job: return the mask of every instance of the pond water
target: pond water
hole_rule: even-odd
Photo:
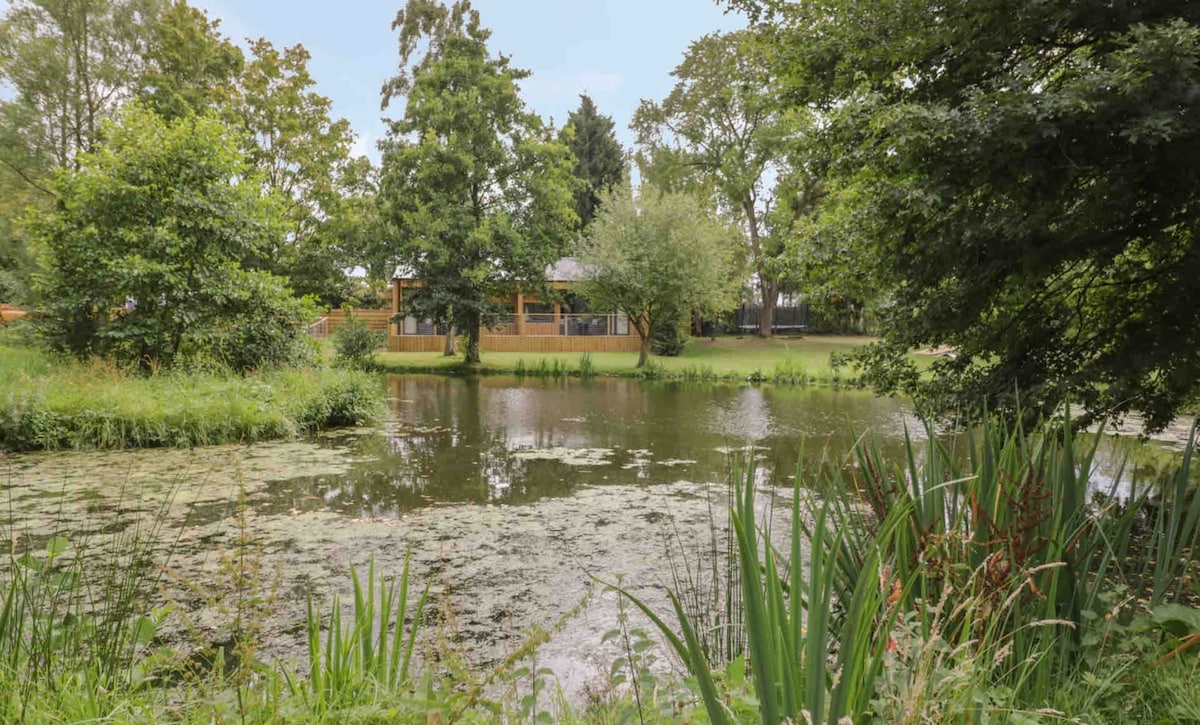
[[[382,574],[397,574],[410,548],[417,579],[432,582],[436,601],[453,616],[453,636],[471,661],[486,667],[518,645],[531,625],[549,627],[590,595],[588,606],[566,620],[540,655],[539,665],[553,669],[567,692],[577,693],[597,680],[617,653],[600,644],[601,635],[616,623],[615,598],[594,582],[621,582],[663,607],[661,584],[671,581],[667,551],[680,542],[699,551],[708,541],[712,510],[722,511],[732,452],[750,446],[758,463],[764,515],[781,515],[789,488],[798,461],[841,460],[859,434],[868,433],[899,455],[906,428],[919,437],[924,433],[905,402],[856,391],[601,380],[533,380],[399,376],[385,380],[389,417],[375,428],[335,432],[300,441],[200,449],[9,455],[0,469],[13,534],[19,545],[33,545],[60,530],[99,542],[141,521],[161,520],[167,587],[162,595],[192,619],[192,629],[219,641],[219,607],[213,594],[223,589],[221,557],[241,537],[252,540],[264,563],[262,588],[278,592],[266,624],[267,656],[293,657],[304,650],[303,615],[307,599],[349,590],[349,565],[364,567],[373,558]]]

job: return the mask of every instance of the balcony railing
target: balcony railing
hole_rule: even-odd
[[[482,334],[494,336],[553,336],[572,337],[627,336],[635,334],[625,314],[555,314],[539,313],[526,313],[521,320],[515,315],[498,315]],[[443,326],[436,326],[427,320],[421,322],[409,316],[401,324],[401,335],[445,335]]]

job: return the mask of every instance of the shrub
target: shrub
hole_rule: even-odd
[[[58,203],[52,211],[29,221],[30,242],[45,247],[50,267],[38,291],[44,302],[47,337],[56,347],[81,357],[96,354],[145,368],[173,365],[183,355],[210,354],[239,371],[288,362],[296,351],[297,326],[305,321],[303,304],[294,300],[286,280],[261,269],[282,237],[279,203],[265,193],[243,157],[241,137],[214,115],[191,116],[168,121],[134,103],[104,128],[104,143],[79,156],[77,169],[63,171],[53,181]]]
[[[651,330],[651,337],[650,346],[653,353],[660,356],[673,357],[680,355],[689,339],[686,327],[688,322],[685,317],[670,319],[664,319],[654,324]]]
[[[350,313],[345,324],[334,333],[334,342],[336,353],[336,366],[359,370],[371,370],[376,367],[375,354],[386,340],[386,333],[379,331],[373,331],[364,323],[354,318]]]

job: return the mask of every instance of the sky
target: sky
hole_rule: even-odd
[[[745,20],[714,0],[473,0],[484,25],[493,31],[489,49],[511,56],[514,66],[532,71],[532,76],[522,82],[522,97],[531,109],[562,127],[582,92],[591,95],[601,113],[614,118],[618,138],[628,150],[634,140],[628,124],[641,98],[663,99],[675,82],[670,75],[691,42],[705,34],[745,26]],[[220,31],[243,44],[246,38],[265,38],[279,47],[303,44],[313,56],[308,67],[320,93],[332,99],[334,116],[348,118],[358,137],[354,151],[378,160],[375,144],[385,133],[380,106],[380,87],[394,73],[398,58],[391,22],[405,0],[191,0],[221,22]],[[386,114],[399,116],[403,109],[393,105]]]

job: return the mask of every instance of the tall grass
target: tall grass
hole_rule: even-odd
[[[307,613],[308,680],[291,683],[292,692],[301,698],[307,710],[318,716],[374,699],[379,689],[394,694],[409,693],[412,687],[411,669],[414,650],[429,592],[428,583],[420,593],[408,625],[409,609],[411,551],[405,558],[402,572],[397,580],[377,579],[374,559],[370,564],[365,582],[361,581],[356,569],[351,565],[351,576],[354,590],[353,615],[349,622],[343,623],[340,600],[336,595],[332,600],[326,636],[322,642],[319,610],[310,600]]]
[[[102,544],[84,537],[72,540],[63,529],[47,539],[42,549],[16,553],[14,532],[8,538],[14,545],[7,554],[7,565],[0,569],[0,693],[0,721],[16,722],[52,707],[65,720],[99,717],[119,707],[122,700],[145,683],[148,650],[166,613],[148,605],[159,586],[162,569],[171,553],[161,551],[160,532],[167,504],[147,524],[136,523]]]
[[[907,437],[904,458],[889,462],[875,444],[863,438],[853,449],[851,466],[831,465],[793,487],[790,536],[782,551],[774,547],[755,518],[753,461],[734,472],[730,525],[737,542],[731,586],[737,581],[754,695],[742,709],[712,674],[721,667],[704,635],[709,624],[687,602],[687,590],[670,592],[677,628],[634,598],[686,664],[712,722],[743,720],[751,710],[764,723],[877,719],[888,722],[1007,719],[1012,714],[1067,716],[1049,708],[1066,690],[1085,691],[1107,681],[1109,698],[1134,671],[1096,663],[1096,642],[1111,642],[1115,597],[1133,584],[1142,624],[1128,633],[1163,630],[1166,648],[1141,667],[1161,667],[1200,642],[1200,634],[1187,634],[1200,610],[1159,606],[1180,596],[1200,550],[1200,503],[1186,489],[1195,435],[1159,506],[1153,508],[1147,486],[1125,501],[1092,485],[1098,435],[1079,437],[1063,419],[1033,431],[990,423],[968,438],[965,451],[951,451],[930,432],[922,445]],[[1152,650],[1160,640],[1143,636],[1140,646]],[[1093,707],[1102,694],[1078,698]]]
[[[0,350],[0,447],[12,450],[191,446],[288,437],[320,428],[358,424],[380,413],[381,399],[376,382],[367,375],[349,370],[280,370],[245,376],[213,371],[159,373],[149,376],[133,375],[97,361],[89,364],[50,359],[35,350]]]

